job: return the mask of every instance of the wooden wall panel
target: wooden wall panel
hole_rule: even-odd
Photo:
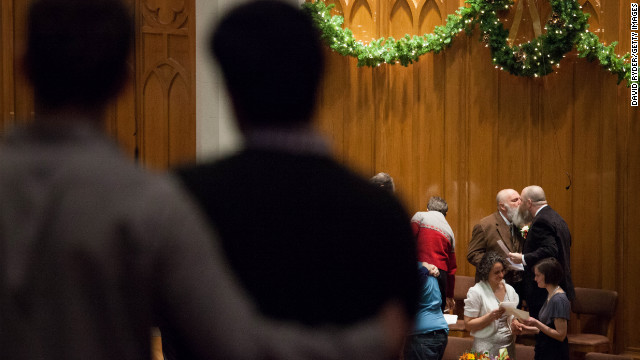
[[[142,115],[141,119],[142,129],[141,136],[139,141],[142,143],[140,155],[142,160],[145,165],[158,168],[167,167],[169,163],[169,154],[165,145],[168,144],[169,134],[168,119],[166,115],[166,111],[167,101],[164,94],[169,90],[164,86],[160,77],[154,71],[143,81],[143,86],[141,99],[142,103]]]
[[[637,325],[640,321],[640,308],[637,297],[640,286],[638,278],[640,271],[640,243],[639,239],[640,229],[640,221],[638,221],[638,200],[640,196],[639,184],[640,174],[640,142],[636,139],[640,139],[640,112],[637,107],[628,110],[626,129],[627,133],[627,157],[625,162],[629,168],[625,175],[625,192],[623,196],[626,203],[624,217],[624,238],[622,246],[623,252],[623,268],[620,273],[623,278],[623,287],[622,310],[624,314],[622,318],[624,343],[630,350],[640,353],[640,333],[637,329]]]
[[[0,3],[0,48],[2,51],[0,54],[0,82],[2,98],[0,101],[0,109],[2,116],[0,119],[2,125],[8,124],[12,123],[15,114],[14,109],[14,93],[13,76],[14,72],[13,37],[13,3],[9,1]],[[0,128],[4,129],[4,125]]]
[[[413,103],[413,67],[381,67],[375,69],[375,74],[387,84],[376,88],[377,99],[378,114],[384,114],[389,116],[380,116],[375,128],[375,171],[383,171],[398,174],[398,184],[408,184],[413,177],[413,169],[411,157],[402,155],[411,153],[414,115],[412,106],[406,106]],[[413,1],[409,4],[406,0],[397,0],[389,3],[381,2],[390,6],[390,12],[388,26],[381,26],[381,31],[393,37],[398,38],[414,31]],[[405,201],[409,201],[413,196],[411,187],[398,186],[398,193]],[[388,151],[377,151],[381,149],[388,149]],[[385,13],[383,8],[380,13]]]
[[[315,122],[319,130],[325,134],[330,140],[337,157],[345,162],[342,146],[345,142],[343,139],[344,135],[345,116],[344,112],[346,108],[345,103],[348,92],[344,84],[350,73],[349,58],[338,55],[325,46],[325,75],[322,83],[320,87],[323,89],[330,89],[330,91],[320,91],[318,95],[318,105],[315,114]],[[327,1],[327,4],[334,4],[335,6],[330,13],[333,15],[344,16],[343,6],[340,1]]]
[[[592,77],[574,76],[574,106],[575,112],[573,138],[574,147],[574,153],[581,156],[573,156],[573,181],[572,190],[574,194],[581,194],[586,196],[573,196],[572,205],[574,209],[572,223],[572,236],[573,240],[572,251],[572,265],[581,270],[574,276],[576,283],[594,287],[602,287],[602,257],[592,258],[588,256],[590,252],[602,253],[604,243],[593,244],[583,241],[593,234],[600,234],[602,213],[601,209],[602,199],[600,192],[602,168],[601,156],[603,139],[601,135],[603,129],[601,105],[600,101],[602,88],[591,88],[593,82],[601,84],[603,74],[592,64],[577,62],[575,68],[575,74],[592,73]],[[593,211],[583,211],[577,210],[594,206]]]
[[[531,155],[528,150],[532,139],[531,133],[533,124],[538,112],[533,110],[538,108],[537,88],[538,79],[530,79],[523,81],[499,70],[494,69],[498,74],[498,85],[497,94],[488,103],[497,110],[497,127],[495,137],[497,145],[497,156],[495,160],[497,179],[494,194],[505,188],[513,188],[518,191],[528,184],[529,173],[526,164],[531,163]],[[495,195],[492,199],[495,206]]]
[[[140,31],[137,50],[139,83],[138,92],[140,103],[138,116],[141,126],[141,133],[139,139],[141,160],[147,167],[163,169],[194,160],[195,153],[195,13],[193,1],[177,0],[142,0],[139,7]]]
[[[325,68],[326,73],[340,74],[342,76],[324,76],[322,88],[329,89],[333,89],[333,91],[325,91],[318,94],[318,104],[325,105],[318,107],[315,115],[318,128],[322,133],[326,134],[330,141],[336,155],[339,159],[344,161],[344,157],[342,149],[344,132],[345,118],[344,114],[346,90],[344,86],[344,80],[348,75],[347,67],[348,59],[337,54],[325,50],[325,57],[326,61]]]
[[[573,91],[573,64],[566,59],[561,62],[561,68],[557,69],[557,73],[543,79],[543,85],[540,91],[540,114],[538,126],[532,132],[534,137],[532,143],[539,155],[538,161],[533,163],[538,169],[533,169],[531,181],[543,187],[551,204],[560,214],[564,214],[565,219],[571,228],[573,228],[571,213],[571,198],[572,191],[567,191],[566,188],[574,177],[572,166],[573,143],[572,139],[574,114],[571,104],[575,101]]]
[[[602,214],[600,220],[599,236],[602,240],[602,258],[606,260],[617,259],[618,245],[619,240],[618,236],[611,236],[616,233],[616,222],[610,220],[616,218],[617,214],[623,214],[616,211],[617,183],[616,185],[617,171],[616,146],[618,141],[617,136],[618,123],[613,119],[622,103],[617,91],[613,91],[616,87],[620,92],[624,89],[628,91],[625,86],[616,86],[616,77],[611,77],[604,75],[602,90],[599,94],[599,99],[594,99],[595,102],[600,103],[600,115],[602,119],[608,119],[609,121],[602,121],[602,145],[600,154],[600,160],[602,167],[600,174],[601,181],[600,200],[599,204]],[[608,1],[601,4],[600,20],[602,24],[616,24],[620,18],[620,5],[614,2]],[[611,271],[611,264],[603,261],[601,265],[602,288],[613,289],[619,288],[616,283],[618,277],[615,271]],[[608,31],[601,34],[601,38],[608,43],[618,39],[618,31]]]
[[[0,43],[2,51],[0,55],[0,88],[2,92],[0,96],[0,136],[12,125],[30,120],[33,115],[33,92],[21,70],[20,57],[24,53],[27,11],[30,1],[5,0],[0,6]]]
[[[156,169],[165,169],[178,164],[195,160],[195,19],[194,0],[123,0],[135,16],[135,52],[130,60],[131,80],[119,98],[108,107],[104,124],[106,131],[116,137],[125,151],[146,166]],[[3,51],[0,57],[0,79],[2,90],[0,101],[0,134],[16,122],[30,121],[34,114],[33,93],[19,69],[20,57],[23,52],[27,12],[30,1],[7,0],[2,2],[0,9],[1,25],[0,39]]]
[[[411,208],[425,210],[429,196],[444,194],[444,173],[445,155],[444,150],[445,142],[444,135],[445,122],[444,107],[446,74],[444,57],[432,54],[427,54],[420,59],[418,63],[413,65],[414,72],[413,85],[414,99],[413,110],[414,118],[411,156],[407,157],[411,160],[413,177],[397,187],[413,187],[413,197],[408,203]],[[427,0],[418,9],[419,13],[418,34],[430,33],[436,25],[443,25],[446,12],[439,1]],[[422,186],[410,186],[415,183]],[[432,96],[436,93],[440,96]]]
[[[168,142],[169,164],[172,165],[186,163],[193,160],[193,153],[196,142],[195,126],[194,122],[185,121],[185,114],[188,114],[190,110],[190,90],[188,81],[177,73],[177,76],[173,79],[168,98],[168,118],[169,126],[168,131],[169,137]]]
[[[482,89],[482,91],[473,91],[467,93],[465,102],[468,108],[467,123],[467,128],[462,130],[467,132],[468,140],[466,147],[464,162],[468,164],[468,169],[465,177],[473,180],[468,182],[468,198],[465,204],[468,214],[465,222],[466,230],[459,229],[456,235],[457,241],[457,248],[464,251],[458,253],[461,258],[458,262],[460,271],[470,275],[475,273],[475,267],[471,266],[466,260],[467,245],[471,234],[470,229],[483,217],[496,210],[495,199],[498,177],[492,175],[498,172],[503,173],[507,168],[503,169],[497,161],[499,157],[499,128],[497,120],[499,113],[499,107],[494,105],[499,96],[497,80],[498,74],[491,64],[490,50],[475,39],[467,39],[469,56],[484,64],[484,71],[475,71],[468,69],[467,81],[470,88]],[[471,204],[483,204],[486,206],[475,206]]]
[[[343,151],[347,162],[364,173],[374,173],[374,130],[376,122],[370,119],[376,119],[376,108],[377,104],[373,84],[373,69],[356,66],[357,59],[349,59],[348,76],[348,83],[346,84],[348,104],[353,104],[353,106],[346,106],[343,131],[344,135]],[[345,18],[350,19],[350,24],[358,24],[352,28],[357,39],[371,39],[377,37],[376,25],[374,21],[374,9],[366,0],[357,0],[345,9]]]
[[[616,352],[640,352],[640,334],[633,327],[640,319],[640,313],[632,296],[640,286],[640,280],[632,275],[640,272],[639,222],[635,221],[633,200],[640,197],[637,184],[640,172],[640,116],[637,109],[629,106],[629,90],[597,64],[578,58],[576,52],[568,53],[553,74],[539,78],[520,78],[494,68],[490,61],[490,53],[476,37],[468,38],[461,33],[450,48],[441,53],[424,55],[417,64],[404,68],[397,65],[383,65],[375,69],[357,68],[354,61],[330,53],[330,71],[320,95],[319,122],[336,143],[337,156],[368,177],[379,171],[389,172],[396,181],[400,196],[411,213],[425,209],[428,196],[443,195],[449,204],[448,220],[456,234],[459,275],[473,275],[475,269],[465,261],[472,226],[482,217],[495,211],[495,195],[499,189],[511,187],[519,191],[527,185],[536,184],[545,188],[549,202],[567,221],[573,234],[572,264],[576,286],[615,289],[621,296],[616,329]],[[343,5],[347,24],[362,42],[383,36],[401,37],[403,32],[429,33],[463,3],[453,0],[357,0]],[[630,51],[629,31],[625,22],[630,16],[627,4],[613,1],[579,0],[585,12],[591,13],[590,29],[606,43],[619,40],[618,53]],[[528,9],[528,0],[522,0],[525,6],[515,43],[525,42],[535,37],[533,21]],[[549,2],[534,3],[543,27],[551,12]],[[501,15],[507,28],[514,23],[514,8]]]
[[[23,1],[17,0],[13,0],[14,22],[14,32],[13,36],[14,42],[14,74],[13,79],[15,86],[14,90],[15,112],[15,123],[21,123],[29,121],[34,117],[33,91],[22,71],[20,63],[21,59],[19,58],[25,51],[26,41],[25,43],[26,25],[26,17],[31,0]]]
[[[584,241],[594,234],[601,234],[603,211],[603,205],[607,200],[602,192],[604,168],[601,155],[605,152],[603,145],[605,138],[605,130],[611,126],[603,122],[603,104],[602,99],[606,90],[602,85],[609,74],[599,71],[597,64],[580,61],[574,58],[573,90],[574,94],[573,107],[575,111],[573,141],[575,148],[573,153],[581,155],[573,157],[574,193],[587,196],[574,196],[572,205],[574,209],[572,222],[574,225],[572,234],[575,240],[572,248],[573,266],[581,270],[574,276],[577,283],[592,287],[603,287],[603,274],[602,270],[604,257],[590,258],[589,253],[594,252],[601,254],[606,250],[607,245],[604,240],[597,244]],[[604,32],[600,23],[599,5],[592,6],[591,2],[587,1],[583,3],[583,10],[591,15],[589,22],[591,30],[598,34],[603,41]],[[584,212],[577,210],[593,206],[593,211]],[[581,74],[591,74],[585,77]]]
[[[639,287],[637,276],[640,271],[640,264],[637,259],[640,258],[640,244],[637,237],[640,232],[640,224],[637,220],[637,208],[635,199],[640,195],[638,184],[640,177],[640,143],[636,140],[640,134],[640,112],[637,107],[631,109],[630,102],[629,89],[619,87],[617,93],[618,107],[607,107],[608,118],[615,118],[616,128],[616,175],[616,216],[620,219],[616,223],[616,230],[613,234],[616,241],[616,289],[621,296],[619,304],[621,310],[617,315],[617,342],[622,343],[625,349],[640,353],[640,334],[637,330],[636,324],[640,321],[640,307],[638,307],[636,296]],[[621,23],[617,31],[613,31],[623,51],[630,51],[631,45],[629,30],[630,7],[624,3],[619,5],[619,19],[611,19],[611,23]],[[613,6],[606,5],[608,11]]]
[[[469,73],[466,65],[469,58],[468,49],[471,40],[461,36],[460,41],[455,41],[450,48],[438,56],[445,56],[446,63],[445,67],[446,75],[444,98],[445,103],[444,110],[444,116],[445,120],[443,137],[445,142],[444,152],[445,160],[442,186],[444,190],[441,195],[451,204],[447,218],[454,232],[460,240],[456,244],[456,254],[466,254],[468,246],[464,236],[470,231],[467,220],[469,215],[468,194],[470,183],[466,180],[468,172],[468,162],[466,161],[468,140],[470,135],[468,131],[467,104],[467,88],[466,83]],[[460,4],[453,1],[445,3],[446,14],[452,14]],[[461,275],[470,274],[469,265],[462,261],[459,270]]]
[[[618,339],[622,338],[625,348],[640,354],[640,333],[637,329],[637,325],[640,321],[640,309],[636,295],[640,286],[637,274],[640,274],[640,241],[638,241],[640,232],[640,221],[638,221],[637,205],[640,194],[639,180],[640,176],[640,120],[640,111],[638,107],[630,107],[629,89],[624,89],[619,92],[620,105],[617,109],[619,131],[617,136],[618,140],[619,172],[620,176],[617,200],[619,204],[617,214],[623,219],[618,225],[618,231],[615,235],[621,237],[622,241],[618,242],[620,249],[619,255],[616,259],[622,258],[618,273],[622,283],[618,291],[623,294],[622,303],[622,310],[625,316],[618,316]],[[622,49],[629,52],[631,47],[629,30],[630,8],[628,3],[622,2],[620,6],[620,23],[624,25],[619,27],[618,37]],[[613,107],[608,109],[612,114],[615,110]]]

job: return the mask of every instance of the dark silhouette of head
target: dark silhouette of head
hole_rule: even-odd
[[[314,108],[317,88],[324,70],[324,59],[318,33],[308,15],[292,5],[276,1],[263,0],[249,3],[235,8],[222,19],[211,39],[211,50],[221,67],[241,127],[246,125],[256,127],[291,127],[309,123]]]
[[[370,178],[370,182],[374,184],[376,186],[389,192],[393,194],[395,191],[395,185],[393,179],[389,174],[382,172],[379,173]]]
[[[27,28],[28,33],[27,46],[24,62],[26,74],[33,86],[37,105],[49,109],[57,109],[69,107],[90,108],[102,107],[120,91],[128,76],[127,61],[130,52],[133,30],[133,22],[126,7],[120,0],[35,0],[30,7]]]

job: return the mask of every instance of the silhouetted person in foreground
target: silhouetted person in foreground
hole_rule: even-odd
[[[28,19],[28,42],[24,66],[35,91],[36,117],[33,123],[13,130],[0,149],[0,347],[3,359],[150,359],[150,327],[158,321],[172,328],[194,359],[323,358],[380,358],[396,349],[405,327],[399,308],[390,307],[380,313],[380,321],[361,324],[346,331],[311,332],[305,328],[279,325],[260,318],[237,286],[220,254],[217,242],[194,207],[171,178],[146,173],[125,157],[100,130],[105,106],[117,95],[128,76],[127,64],[132,36],[132,20],[121,3],[115,0],[42,0],[33,2]]]
[[[380,189],[333,160],[325,140],[313,130],[311,121],[318,85],[323,74],[324,59],[318,35],[308,15],[288,4],[272,1],[256,1],[236,8],[222,19],[212,38],[211,51],[219,63],[232,101],[235,117],[247,147],[238,153],[220,161],[180,170],[179,175],[219,232],[227,256],[242,282],[264,313],[279,319],[300,321],[309,325],[328,323],[344,325],[369,317],[388,301],[398,300],[402,303],[407,321],[414,319],[418,295],[415,248],[408,215],[392,194]]]

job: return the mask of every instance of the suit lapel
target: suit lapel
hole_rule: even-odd
[[[509,227],[502,218],[498,211],[495,216],[496,218],[496,229],[500,237],[509,250],[513,252],[514,248],[513,244],[511,240],[511,232]]]
[[[535,217],[534,217],[530,226],[532,229],[536,222],[542,218],[545,218],[549,216],[550,214],[547,213],[551,208],[547,205],[539,211]]]

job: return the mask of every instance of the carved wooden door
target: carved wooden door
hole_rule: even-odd
[[[195,0],[124,0],[135,16],[135,49],[130,60],[131,80],[116,101],[109,107],[105,121],[106,130],[114,136],[128,153],[146,167],[157,169],[164,169],[195,159],[196,146],[195,91]],[[26,17],[30,0],[3,0],[0,9],[0,46],[2,50],[0,57],[0,81],[2,88],[0,99],[0,134],[17,122],[28,121],[33,117],[33,94],[19,70],[19,57],[24,47]]]

